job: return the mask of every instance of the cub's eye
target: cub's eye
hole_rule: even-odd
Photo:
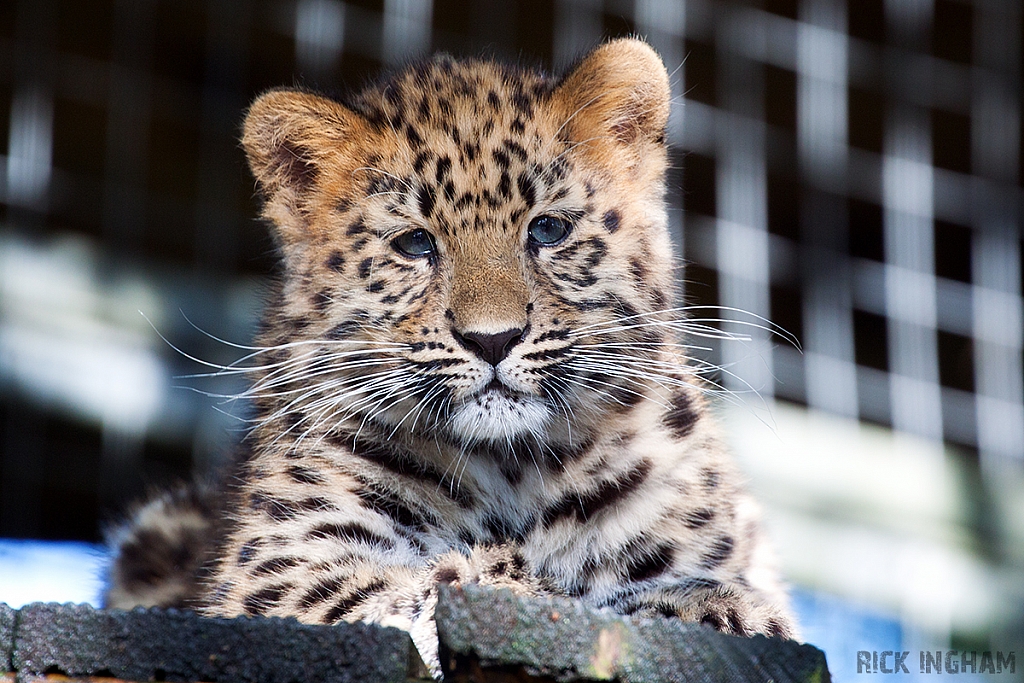
[[[416,258],[428,256],[434,254],[436,250],[434,240],[430,233],[422,229],[417,229],[404,233],[395,238],[392,242],[393,247],[401,253],[410,258]]]
[[[528,235],[531,242],[541,246],[554,246],[563,241],[570,231],[570,224],[562,218],[548,215],[543,215],[533,219],[528,226]]]

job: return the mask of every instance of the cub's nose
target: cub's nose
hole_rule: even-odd
[[[495,366],[503,360],[510,352],[512,348],[522,340],[523,330],[519,328],[515,328],[494,334],[471,332],[461,333],[453,331],[456,338],[463,346],[490,364]]]

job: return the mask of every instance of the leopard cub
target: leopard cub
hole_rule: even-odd
[[[109,603],[191,604],[209,615],[290,615],[309,623],[367,620],[408,629],[426,662],[437,672],[437,640],[432,618],[438,583],[477,583],[510,588],[519,593],[570,596],[626,614],[666,615],[736,634],[793,635],[786,599],[767,566],[755,512],[707,412],[699,374],[686,358],[666,216],[666,126],[671,95],[666,70],[654,50],[636,39],[605,43],[561,78],[490,62],[437,57],[397,72],[342,102],[288,88],[259,96],[248,111],[242,141],[279,246],[283,273],[266,316],[250,389],[259,420],[250,437],[252,452],[232,478],[230,492],[208,494],[222,505],[188,505],[189,496],[165,497],[143,508],[122,537]],[[168,561],[186,536],[195,547],[196,507],[208,510],[205,550],[178,555],[182,571],[203,577],[168,587]],[[187,535],[167,517],[192,515]]]

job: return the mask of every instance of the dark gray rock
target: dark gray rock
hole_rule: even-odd
[[[86,605],[36,604],[21,609],[11,662],[18,674],[57,673],[73,676],[106,676],[135,681],[159,680],[176,681],[216,680],[221,683],[271,683],[385,681],[405,681],[412,644],[405,631],[364,624],[314,626],[301,624],[292,619],[207,619],[186,611],[98,610]]]
[[[824,654],[812,646],[760,636],[745,638],[723,635],[707,628],[670,619],[633,619],[563,598],[519,598],[509,591],[467,586],[460,589],[442,586],[436,614],[446,681],[512,680],[523,681],[545,676],[558,681],[613,680],[634,683],[672,682],[680,683],[689,681],[735,683],[758,681],[824,683],[831,681]]]
[[[14,629],[17,612],[4,603],[0,603],[0,673],[12,670],[11,656],[13,648]]]

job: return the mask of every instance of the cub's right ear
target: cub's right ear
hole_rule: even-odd
[[[320,176],[331,171],[332,167],[341,167],[351,160],[357,145],[365,145],[369,130],[366,122],[360,115],[329,99],[303,91],[282,89],[267,92],[256,99],[249,109],[244,123],[242,141],[250,168],[268,198],[284,188],[300,194],[309,189]]]

